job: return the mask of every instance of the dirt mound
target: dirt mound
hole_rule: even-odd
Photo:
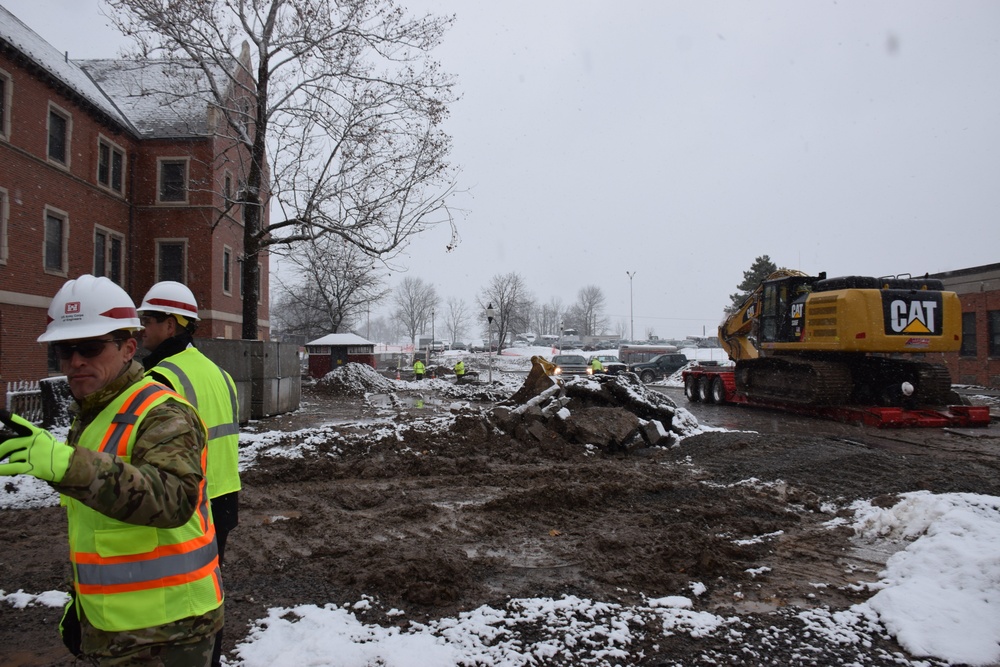
[[[331,371],[317,381],[316,386],[317,390],[328,394],[345,396],[362,397],[374,393],[388,393],[394,391],[396,387],[393,381],[379,374],[370,365],[350,362]]]

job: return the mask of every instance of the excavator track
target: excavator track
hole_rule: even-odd
[[[800,406],[830,406],[853,405],[910,407],[948,405],[951,401],[951,380],[946,367],[919,361],[866,356],[837,359],[792,358],[785,356],[741,360],[736,364],[736,388],[754,401],[777,402]],[[905,382],[913,389],[912,395],[907,395],[903,389]]]
[[[750,398],[757,401],[785,403],[804,406],[841,405],[850,401],[853,385],[850,367],[843,363],[821,360],[769,357],[738,361],[736,368],[736,387]]]

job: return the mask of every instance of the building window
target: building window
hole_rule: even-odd
[[[987,312],[988,322],[988,353],[990,357],[1000,357],[1000,310],[993,310]]]
[[[66,253],[68,230],[67,218],[65,214],[52,211],[46,211],[44,245],[44,269],[48,272],[66,275]]]
[[[69,166],[69,148],[71,132],[71,120],[68,114],[50,104],[48,123],[48,156],[50,160],[65,166]]]
[[[964,312],[962,315],[962,338],[960,352],[960,356],[976,356],[977,352],[976,337],[976,312]]]
[[[9,212],[9,196],[6,189],[0,187],[0,264],[5,264],[8,256],[8,238],[7,231]]]
[[[186,240],[164,240],[157,242],[157,281],[170,280],[186,284]]]
[[[228,247],[224,247],[223,254],[223,278],[222,282],[223,286],[223,292],[226,294],[231,294],[231,283],[232,261],[232,249]]]
[[[110,278],[114,283],[122,285],[124,236],[98,227],[95,231],[94,248],[94,276],[104,276]]]
[[[159,176],[159,183],[158,198],[160,202],[167,202],[171,203],[186,202],[188,189],[187,184],[188,179],[187,170],[188,162],[184,159],[163,159],[158,162]]]
[[[98,144],[98,172],[97,177],[98,183],[119,193],[123,192],[124,152],[121,148],[101,138]]]
[[[4,70],[0,69],[0,138],[9,139],[10,133],[10,115],[12,91],[13,84],[9,73]]]
[[[232,175],[228,172],[226,172],[224,178],[224,198],[227,203],[231,202],[233,193],[232,190]]]

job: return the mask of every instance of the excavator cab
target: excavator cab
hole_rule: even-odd
[[[763,282],[762,288],[759,324],[759,339],[762,343],[791,342],[800,340],[804,326],[805,302],[808,294],[812,292],[813,284],[821,277],[805,276],[789,276]]]

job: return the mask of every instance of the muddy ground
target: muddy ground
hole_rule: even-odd
[[[689,437],[673,448],[646,448],[629,455],[607,455],[577,446],[547,447],[520,442],[488,426],[480,414],[490,403],[476,403],[449,418],[447,398],[436,413],[412,400],[373,402],[306,389],[302,411],[253,424],[255,431],[280,430],[295,433],[280,444],[308,443],[300,458],[262,456],[242,475],[241,524],[230,537],[224,576],[227,593],[227,652],[235,664],[234,646],[269,607],[375,600],[364,621],[389,625],[446,617],[487,604],[501,609],[510,598],[572,595],[593,600],[630,604],[661,596],[691,595],[699,583],[707,589],[695,602],[695,609],[740,617],[739,631],[702,637],[648,634],[627,664],[656,665],[737,664],[907,664],[905,653],[884,633],[874,632],[861,643],[824,642],[806,631],[796,612],[811,608],[843,609],[870,596],[858,583],[875,580],[886,555],[854,542],[850,529],[823,526],[855,499],[867,498],[889,507],[897,493],[916,490],[973,492],[1000,496],[1000,470],[994,429],[977,433],[891,433],[713,406],[710,417],[732,428],[746,420],[753,432],[711,432]],[[63,589],[68,581],[63,513],[54,508],[0,511],[0,590],[36,592]],[[0,665],[70,665],[56,635],[57,611],[39,606],[17,609],[0,603]],[[351,425],[320,426],[333,420],[352,420]],[[543,664],[581,664],[581,657]]]

